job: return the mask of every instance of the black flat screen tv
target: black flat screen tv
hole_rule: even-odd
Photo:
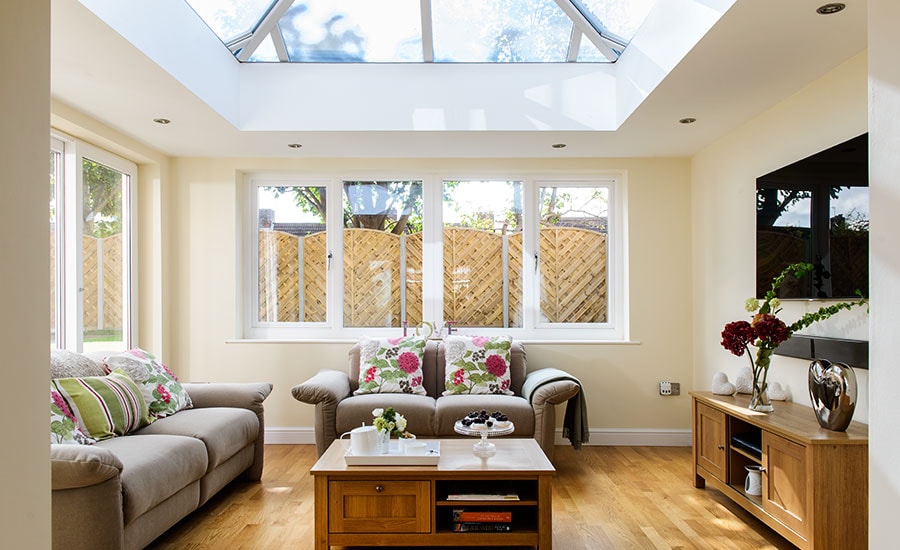
[[[868,155],[868,134],[863,134],[757,178],[757,297],[764,296],[774,278],[788,265],[799,262],[812,263],[815,267],[813,272],[799,281],[788,278],[779,290],[779,299],[843,299],[856,297],[858,291],[868,297],[869,233]]]

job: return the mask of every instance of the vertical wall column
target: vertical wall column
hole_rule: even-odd
[[[4,260],[0,266],[0,302],[4,305],[0,319],[0,348],[15,359],[3,368],[6,385],[17,388],[4,396],[4,403],[16,416],[15,452],[0,453],[0,467],[3,490],[0,494],[0,530],[4,535],[3,546],[11,548],[49,548],[51,544],[50,479],[47,406],[49,397],[50,277],[49,225],[48,220],[49,183],[48,174],[50,109],[50,0],[34,0],[27,2],[0,2],[0,50],[15,53],[4,57],[2,63],[3,77],[0,81],[0,104],[5,106],[3,123],[0,127],[0,196],[0,246]]]
[[[871,297],[870,326],[870,473],[869,486],[870,548],[888,548],[896,546],[896,510],[900,509],[900,471],[896,466],[896,457],[900,451],[900,401],[896,397],[897,370],[896,331],[900,323],[900,253],[895,236],[900,234],[900,219],[896,214],[900,209],[900,78],[900,65],[896,62],[900,44],[897,27],[900,22],[900,4],[895,0],[869,0],[868,30],[869,34],[869,128],[870,150],[870,293]]]

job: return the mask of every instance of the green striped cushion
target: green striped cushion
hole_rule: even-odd
[[[107,376],[99,377],[60,378],[53,381],[57,389],[71,406],[80,427],[95,439],[100,440],[123,435],[147,425],[151,422],[147,405],[135,383],[124,371],[117,369]]]

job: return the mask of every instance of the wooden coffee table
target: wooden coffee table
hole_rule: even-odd
[[[472,453],[473,439],[440,440],[440,459],[437,465],[391,466],[348,466],[344,459],[345,448],[341,441],[335,441],[310,470],[315,482],[315,549],[326,550],[332,546],[531,546],[543,550],[552,548],[552,501],[550,483],[555,470],[534,439],[494,439],[496,455],[487,459],[479,459]],[[455,532],[453,510],[484,512],[510,512],[512,519],[505,532]],[[484,495],[514,494],[519,500],[483,500]]]

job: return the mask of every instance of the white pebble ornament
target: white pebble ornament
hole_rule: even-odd
[[[735,384],[737,392],[743,394],[752,394],[753,388],[753,380],[752,369],[749,367],[743,367],[739,372],[735,380]]]
[[[717,372],[712,379],[712,392],[717,395],[732,395],[735,393],[736,389],[735,385],[730,382],[724,372]]]
[[[778,401],[786,401],[788,398],[788,392],[782,387],[780,383],[776,382],[768,383],[768,395],[771,400]]]

